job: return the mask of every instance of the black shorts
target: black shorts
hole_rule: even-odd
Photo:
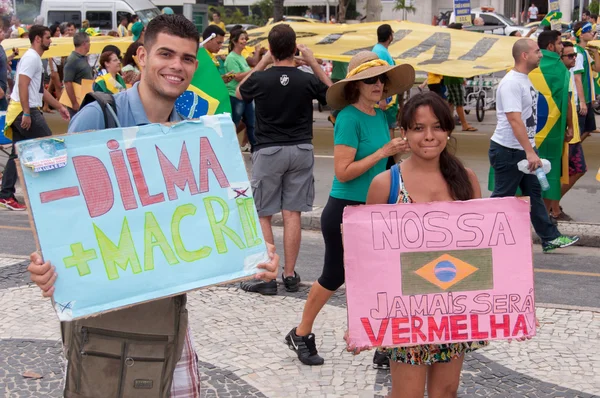
[[[580,132],[581,134],[586,133],[592,132],[592,131],[596,130],[596,126],[594,110],[591,102],[586,104],[587,106],[587,114],[582,116],[578,112],[578,117]],[[579,106],[578,109],[579,112]]]
[[[344,208],[348,206],[364,204],[363,202],[354,201],[335,198],[330,196],[321,216],[321,229],[323,236],[325,248],[324,264],[322,274],[318,280],[319,284],[326,289],[332,291],[336,291],[345,281],[345,274],[343,257],[343,246],[341,230],[342,219]]]
[[[439,95],[442,99],[446,99],[445,90],[446,92],[445,87],[442,83],[437,83],[439,84],[428,84],[428,88],[430,91],[435,93]]]

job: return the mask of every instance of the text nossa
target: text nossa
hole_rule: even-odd
[[[419,215],[413,211],[408,211],[402,214],[397,208],[388,212],[374,211],[371,214],[373,245],[374,250],[399,249],[403,247],[408,249],[429,248],[445,248],[450,246],[455,242],[457,248],[477,248],[485,246],[490,247],[499,245],[501,237],[504,245],[515,245],[516,243],[508,217],[505,212],[500,212],[488,214],[472,213],[464,213],[457,217],[450,219],[450,214],[442,211],[432,211]],[[485,218],[494,218],[492,229],[484,232]],[[457,234],[458,229],[461,233]]]
[[[169,160],[159,147],[155,146],[158,160],[166,188],[166,193],[170,202],[178,199],[176,187],[183,191],[188,187],[191,195],[209,192],[209,183],[208,170],[212,171],[221,188],[229,188],[230,184],[207,137],[200,137],[199,178],[195,176],[185,142],[183,142],[177,167]],[[129,148],[124,151],[120,150],[118,141],[110,139],[107,143],[112,166],[116,177],[116,181],[124,209],[129,210],[138,209],[138,204],[133,186],[134,183],[142,206],[147,206],[165,201],[165,193],[150,194],[137,148]],[[114,202],[114,195],[113,184],[105,164],[97,157],[87,155],[73,156],[73,164],[88,210],[90,217],[95,218],[103,215],[112,209]],[[133,175],[132,177],[126,164],[128,163]],[[94,173],[89,172],[94,169]]]

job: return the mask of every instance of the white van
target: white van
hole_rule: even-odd
[[[112,30],[116,30],[120,22],[122,16],[130,16],[135,13],[145,25],[153,18],[159,15],[160,12],[153,3],[148,0],[90,0],[86,1],[78,0],[42,0],[41,7],[41,13],[49,27],[55,23],[70,22],[74,23],[77,28],[80,28],[83,20],[88,20],[91,27],[98,28],[105,33]]]

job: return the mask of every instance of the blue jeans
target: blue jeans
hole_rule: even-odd
[[[242,118],[246,126],[246,130],[249,141],[252,147],[256,144],[254,132],[255,130],[255,116],[254,103],[252,102],[248,103],[235,97],[230,96],[231,105],[232,109],[232,119],[237,128]]]
[[[534,174],[525,174],[518,170],[517,163],[522,160],[527,158],[524,150],[513,149],[502,146],[495,142],[491,141],[489,152],[489,157],[490,163],[494,170],[495,176],[495,181],[494,190],[491,197],[504,197],[515,196],[518,187],[524,196],[529,196],[531,205],[530,215],[531,221],[536,232],[543,242],[550,241],[560,236],[560,233],[555,225],[551,223],[547,210],[542,198],[542,192],[541,187],[537,178]]]

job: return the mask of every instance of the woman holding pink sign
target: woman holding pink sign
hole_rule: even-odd
[[[475,173],[463,165],[461,161],[448,151],[448,144],[455,126],[454,120],[447,104],[436,93],[428,92],[413,97],[405,104],[401,121],[401,129],[402,139],[408,143],[412,154],[408,159],[375,177],[370,185],[366,204],[406,203],[424,203],[440,201],[460,201],[481,198],[481,190]],[[485,340],[472,342],[392,348],[380,350],[389,355],[392,384],[391,398],[423,397],[427,386],[428,397],[433,398],[456,396],[465,353],[475,350],[488,344]],[[349,346],[348,350],[357,353],[362,349]]]
[[[341,227],[343,211],[346,206],[360,205],[365,203],[369,186],[373,178],[386,169],[387,159],[391,156],[407,152],[407,143],[399,138],[391,138],[384,112],[375,107],[381,99],[405,92],[413,85],[415,72],[412,66],[408,65],[391,66],[371,51],[362,51],[355,55],[350,61],[346,78],[334,84],[327,90],[327,103],[332,109],[341,110],[337,117],[334,130],[334,163],[335,175],[330,196],[321,216],[321,227],[325,245],[325,255],[322,275],[312,286],[303,313],[301,322],[286,335],[285,342],[290,349],[294,350],[303,364],[311,366],[324,364],[324,360],[318,353],[312,328],[317,315],[333,294],[345,281]]]

